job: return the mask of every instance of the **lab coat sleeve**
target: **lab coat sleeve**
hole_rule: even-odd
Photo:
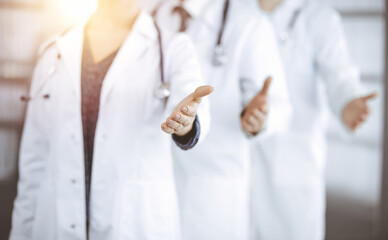
[[[243,96],[243,105],[246,106],[250,101],[261,89],[265,80],[268,76],[272,76],[272,82],[270,86],[268,97],[268,116],[264,128],[256,137],[262,139],[273,134],[279,133],[285,130],[288,126],[292,110],[289,100],[288,89],[279,51],[277,45],[276,37],[271,24],[266,17],[260,15],[260,18],[254,23],[250,34],[244,44],[242,58],[240,62],[240,79]]]
[[[19,178],[17,188],[17,195],[14,204],[12,219],[12,227],[10,235],[10,240],[25,240],[32,239],[32,228],[34,220],[36,200],[40,185],[43,176],[48,153],[48,142],[45,133],[45,126],[44,117],[40,114],[42,101],[45,101],[43,99],[35,99],[28,102],[21,143],[19,157]],[[42,74],[40,73],[44,65],[44,59],[42,59],[35,69],[30,89],[30,96],[37,96],[41,83],[39,82]]]
[[[344,106],[353,99],[362,96],[365,92],[360,83],[358,70],[352,63],[350,59],[344,34],[342,23],[339,14],[332,10],[327,8],[321,8],[318,14],[313,14],[316,16],[311,16],[311,28],[314,35],[315,62],[319,75],[325,80],[327,93],[330,106],[337,118],[342,122],[342,111]]]
[[[181,100],[182,100],[190,94],[195,91],[196,88],[204,84],[204,83],[197,58],[194,46],[189,38],[184,34],[176,34],[172,39],[169,45],[166,57],[168,61],[166,75],[167,73],[167,81],[169,81],[171,85],[171,94],[167,102],[166,115],[167,116],[171,113]],[[198,142],[201,142],[208,132],[210,124],[210,115],[208,98],[204,97],[199,107],[197,113],[200,126],[200,134]]]

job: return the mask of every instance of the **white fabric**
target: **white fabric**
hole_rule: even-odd
[[[240,115],[244,107],[262,86],[265,79],[269,75],[273,76],[273,83],[270,88],[269,95],[269,115],[266,130],[257,136],[258,139],[264,139],[272,134],[281,131],[286,127],[291,110],[288,103],[288,95],[281,63],[272,26],[266,17],[257,15],[257,11],[253,11],[238,1],[231,1],[230,9],[222,42],[228,57],[228,62],[223,66],[214,66],[211,61],[221,23],[224,0],[191,0],[183,2],[186,9],[193,17],[188,23],[187,33],[193,41],[196,47],[206,82],[215,88],[214,93],[209,97],[210,101],[212,122],[208,137],[197,148],[186,152],[180,152],[175,149],[174,160],[180,205],[183,234],[184,240],[241,240],[248,239],[248,191],[249,169],[249,142],[241,128]],[[177,14],[172,15],[170,10],[180,2],[176,1],[166,1],[158,11],[157,19],[158,23],[165,27],[176,31],[181,22]]]
[[[122,239],[145,240],[151,239],[164,240],[175,240],[180,239],[179,217],[171,154],[171,136],[161,131],[160,125],[180,101],[203,83],[192,43],[186,36],[163,33],[165,58],[166,78],[171,83],[171,95],[166,102],[154,96],[154,90],[161,84],[159,62],[159,46],[157,40],[157,33],[150,15],[141,12],[131,33],[124,42],[107,74],[102,87],[100,109],[95,138],[91,194],[90,240],[113,240]],[[83,26],[79,26],[57,40],[56,44],[47,50],[37,65],[31,88],[31,96],[36,97],[29,102],[20,153],[18,193],[14,205],[11,240],[21,240],[86,239],[83,139],[81,113],[80,77],[83,40]],[[203,99],[198,114],[201,126],[201,138],[206,134],[209,124],[207,100]],[[45,77],[49,68],[57,59],[58,52],[62,56],[52,77],[46,81]],[[50,93],[50,98],[45,100],[40,96]]]
[[[313,1],[293,0],[286,0],[274,12],[269,15],[275,27],[286,73],[291,101],[294,111],[289,130],[283,134],[269,138],[264,142],[252,142],[251,199],[251,240],[324,240],[325,204],[325,195],[324,176],[326,145],[325,133],[326,123],[324,112],[324,104],[328,101],[335,115],[341,120],[342,109],[349,100],[360,96],[364,93],[360,85],[357,72],[350,60],[340,18],[336,12]],[[288,28],[290,20],[298,8],[300,13],[291,31]],[[286,31],[290,35],[287,41],[281,40]]]

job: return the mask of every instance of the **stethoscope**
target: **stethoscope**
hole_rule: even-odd
[[[283,31],[279,34],[279,38],[282,43],[287,43],[291,38],[291,33],[294,27],[299,15],[300,15],[301,9],[301,7],[293,12],[293,14],[290,19],[286,28],[287,29]]]
[[[221,66],[227,63],[228,59],[224,46],[222,44],[222,40],[224,33],[225,28],[228,15],[229,11],[230,0],[226,0],[224,5],[222,19],[221,26],[219,31],[217,40],[216,45],[214,48],[212,56],[212,62],[214,66]],[[155,17],[156,16],[160,6],[163,5],[161,1],[155,8],[152,12],[151,16]]]
[[[212,62],[214,66],[221,66],[227,63],[228,59],[225,49],[222,44],[222,40],[224,33],[229,10],[230,1],[226,0],[224,6],[223,10],[222,21],[217,40],[216,45],[213,51]]]
[[[170,88],[170,84],[165,81],[164,72],[164,56],[162,43],[161,32],[159,27],[155,20],[154,23],[158,36],[158,40],[160,59],[159,63],[161,76],[161,83],[154,91],[154,95],[158,98],[163,99],[169,97],[171,93]],[[44,88],[56,71],[59,64],[61,60],[61,56],[59,52],[58,53],[57,58],[55,62],[50,66],[44,78],[43,83],[38,92],[37,96],[31,96],[29,95],[25,96],[21,96],[20,101],[27,102],[38,99],[50,99],[50,93],[41,94]],[[56,45],[56,40],[55,40],[45,48],[40,55],[39,58],[40,59],[48,49]],[[63,33],[61,36],[65,34]]]
[[[169,83],[165,81],[164,70],[164,54],[163,50],[161,33],[160,29],[154,18],[154,20],[153,21],[158,34],[158,42],[159,48],[160,60],[159,64],[160,66],[161,82],[160,86],[155,89],[154,91],[154,95],[159,98],[162,99],[169,97],[171,93],[170,89],[170,85]]]

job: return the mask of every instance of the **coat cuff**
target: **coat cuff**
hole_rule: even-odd
[[[176,145],[183,150],[188,150],[194,147],[198,142],[200,134],[200,123],[198,119],[198,116],[196,116],[192,129],[191,128],[190,132],[183,136],[179,136],[175,134],[172,135],[172,138]]]

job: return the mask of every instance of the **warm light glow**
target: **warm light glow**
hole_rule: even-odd
[[[85,20],[96,8],[97,4],[97,0],[59,0],[59,4],[60,8],[69,19],[73,22],[77,22]]]

